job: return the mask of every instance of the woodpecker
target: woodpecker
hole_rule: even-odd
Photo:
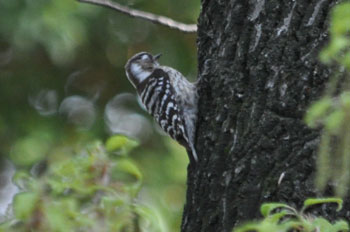
[[[125,65],[126,74],[130,82],[134,86],[141,101],[147,111],[153,116],[155,120],[166,133],[187,149],[189,156],[191,162],[198,162],[198,157],[194,145],[195,128],[197,115],[197,103],[198,99],[196,85],[190,82],[178,71],[170,67],[159,65],[158,60],[161,54],[154,56],[146,52],[140,52],[131,57]]]

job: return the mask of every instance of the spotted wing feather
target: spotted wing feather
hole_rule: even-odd
[[[186,125],[186,121],[184,117],[184,112],[183,105],[179,101],[178,96],[170,79],[168,73],[160,69],[156,69],[146,81],[140,85],[138,89],[138,93],[142,102],[146,109],[155,119],[163,130],[182,145],[186,147],[187,149],[192,150],[189,144],[189,138],[187,129]]]

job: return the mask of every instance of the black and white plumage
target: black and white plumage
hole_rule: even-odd
[[[198,160],[194,145],[195,128],[197,109],[197,98],[196,86],[185,78],[181,73],[174,69],[166,66],[161,66],[157,61],[160,55],[153,56],[146,52],[142,52],[135,55],[129,59],[125,67],[127,77],[136,89],[141,101],[146,109],[154,118],[164,131],[186,148],[189,153],[191,161],[197,162]]]

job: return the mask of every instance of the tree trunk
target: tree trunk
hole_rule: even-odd
[[[331,8],[337,1],[329,0],[202,0],[202,7],[198,28],[199,88],[200,97],[196,145],[200,160],[197,166],[189,166],[187,200],[185,207],[182,226],[182,232],[209,231],[231,231],[234,226],[244,221],[260,217],[259,207],[262,202],[285,202],[299,208],[306,198],[317,196],[314,188],[315,162],[319,140],[319,131],[309,129],[303,122],[303,116],[309,104],[321,95],[332,70],[318,63],[318,53],[327,40],[328,22]],[[334,217],[326,206],[319,211],[325,216]]]

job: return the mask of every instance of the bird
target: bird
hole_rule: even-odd
[[[160,65],[158,61],[162,54],[153,55],[147,52],[139,52],[131,57],[127,62],[125,66],[126,75],[128,79],[135,88],[138,95],[144,107],[153,117],[163,130],[180,144],[185,147],[189,155],[190,162],[198,163],[198,156],[194,145],[195,139],[195,131],[197,116],[197,109],[198,97],[196,84],[188,81],[180,72],[173,68]]]

